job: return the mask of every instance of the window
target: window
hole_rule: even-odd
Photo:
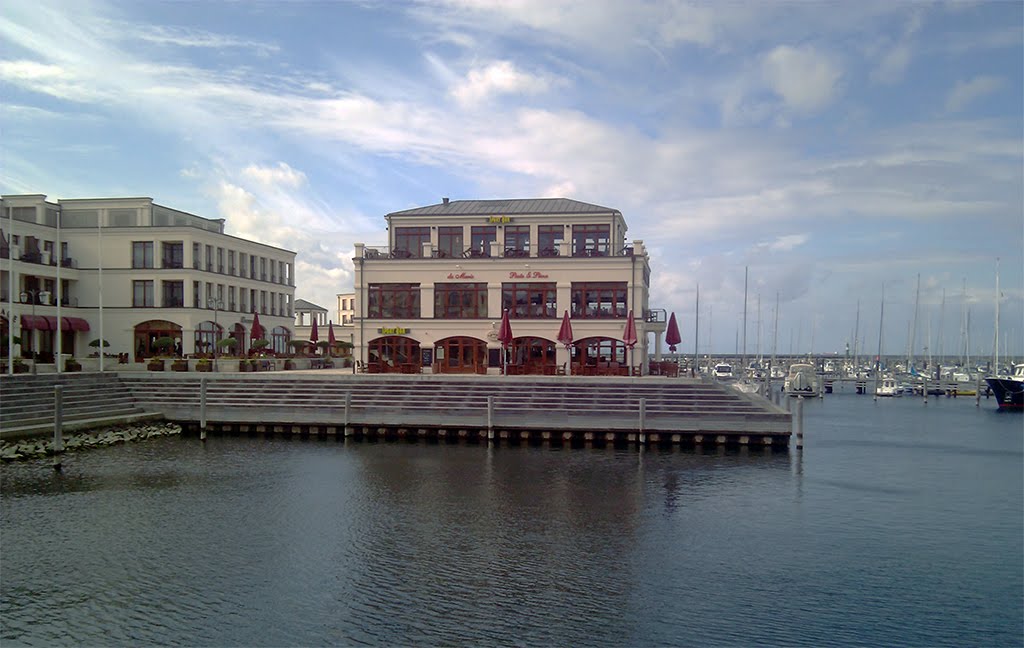
[[[193,308],[201,308],[201,282],[197,281],[193,281]]]
[[[247,300],[248,291],[244,288],[239,288],[239,312],[250,312],[248,306],[248,298]]]
[[[574,225],[572,229],[573,256],[608,256],[610,252],[610,225]]]
[[[154,258],[153,260],[154,249],[153,242],[149,241],[143,242],[132,242],[132,268],[154,268]]]
[[[201,261],[201,245],[198,243],[192,243],[192,269],[200,269]]]
[[[382,319],[404,319],[420,317],[420,284],[395,283],[397,284],[370,284],[368,288],[368,300],[367,307],[368,317]]]
[[[184,306],[184,292],[183,281],[162,281],[163,307],[168,308]]]
[[[430,231],[428,227],[397,227],[395,230],[394,251],[397,256],[403,256],[415,258],[422,257],[423,244],[430,241]]]
[[[266,262],[267,261],[265,257],[260,257],[260,280],[267,281]]]
[[[154,282],[151,280],[136,280],[132,282],[133,284],[133,307],[154,307]]]
[[[243,277],[247,277],[247,259],[248,255],[245,253],[239,253],[239,276]]]
[[[235,275],[235,251],[229,249],[228,254],[228,275]]]
[[[277,264],[272,258],[269,263],[270,269],[270,283],[276,283],[276,272]]]
[[[463,244],[463,227],[438,227],[438,257],[461,257],[464,251]]]
[[[270,340],[271,344],[270,347],[273,352],[280,354],[288,352],[288,343],[291,338],[290,332],[285,327],[276,327],[271,331]]]
[[[249,255],[249,277],[255,279],[257,275],[256,274],[256,257],[253,255]]]
[[[471,231],[470,256],[476,256],[487,257],[491,256],[490,243],[497,240],[496,230],[496,226],[472,226]]]
[[[443,319],[481,318],[487,317],[487,283],[456,283],[454,284],[435,284],[434,291],[434,318]]]
[[[212,310],[214,297],[213,292],[213,283],[206,283],[206,290],[205,307]]]
[[[564,227],[561,225],[542,225],[538,227],[538,256],[545,257],[550,257],[559,256],[560,252],[560,247],[564,238]]]
[[[225,270],[224,261],[224,249],[219,247],[217,249],[217,272],[223,274]]]
[[[228,311],[236,311],[236,301],[235,299],[236,295],[235,286],[228,286]]]
[[[604,282],[600,283],[572,283],[571,290],[572,317],[585,318],[622,318],[627,316],[626,300],[627,286],[626,282]]]
[[[210,244],[205,246],[206,262],[206,271],[213,271],[213,248]]]
[[[504,242],[505,250],[505,256],[518,257],[524,257],[529,255],[530,237],[530,230],[529,226],[505,226],[505,238]]]
[[[508,310],[510,317],[521,318],[557,318],[556,283],[502,283],[502,308]]]
[[[216,323],[208,321],[197,323],[194,335],[194,344],[197,352],[211,354],[215,352],[217,341],[223,337],[223,327]]]
[[[180,269],[184,267],[184,260],[183,258],[184,250],[182,242],[164,242],[162,245],[162,268]]]
[[[250,301],[249,299],[250,307],[252,312],[256,312],[258,308],[257,295],[257,291],[254,289],[250,289]]]
[[[267,313],[267,295],[266,291],[260,291],[260,313],[265,314]]]

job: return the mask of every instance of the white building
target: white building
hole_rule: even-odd
[[[351,326],[354,320],[355,314],[355,292],[348,292],[346,293],[339,293],[336,295],[337,299],[337,322],[345,326]]]
[[[642,240],[626,244],[626,223],[618,210],[566,199],[490,200],[444,201],[439,204],[387,214],[389,245],[384,249],[355,244],[355,318],[353,329],[356,358],[372,372],[498,373],[505,362],[509,373],[553,374],[568,370],[575,374],[628,373],[631,366],[642,372],[647,363],[649,332],[659,338],[665,327],[664,311],[649,308],[650,264]],[[502,358],[499,328],[504,310],[508,310],[513,337],[507,357]],[[557,340],[563,313],[570,313],[573,338],[571,352]],[[632,312],[639,341],[631,352],[623,342],[628,313]]]
[[[286,351],[292,328],[295,253],[224,234],[224,219],[208,219],[155,204],[150,198],[73,199],[50,202],[42,195],[4,195],[0,201],[0,289],[0,324],[6,361],[9,335],[21,337],[15,353],[29,358],[36,352],[41,363],[51,362],[58,351],[57,329],[63,330],[59,352],[83,358],[98,349],[88,345],[102,337],[108,342],[106,352],[137,363],[156,353],[155,342],[162,337],[172,337],[174,353],[212,352],[215,339],[230,337],[238,340],[236,351],[247,351],[255,314],[275,350]]]

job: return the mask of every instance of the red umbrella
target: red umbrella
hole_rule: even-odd
[[[674,312],[673,312],[670,317],[667,328],[665,341],[669,345],[670,351],[674,353],[676,350],[676,345],[680,344],[681,340],[681,337]]]
[[[632,309],[628,313],[623,339],[630,355],[632,355],[633,348],[638,341],[635,323]],[[630,375],[632,375],[632,358],[628,358],[630,370],[629,368]]]
[[[329,321],[328,342],[333,347],[337,342],[334,331],[333,326],[333,321]]]
[[[314,344],[319,340],[318,329],[317,321],[315,316],[312,321],[312,325],[310,333],[309,341]]]
[[[254,312],[253,323],[251,329],[251,338],[253,341],[264,338],[265,332],[259,321],[258,313]]]
[[[508,310],[504,309],[498,335],[498,339],[501,343],[503,348],[502,359],[503,369],[503,373],[507,373],[506,364],[506,353],[504,352],[512,342],[513,336],[509,319]]]
[[[573,341],[573,333],[568,312],[567,309],[564,313],[560,328],[556,340],[565,346],[567,351],[571,348]],[[571,352],[567,364],[567,375],[571,375]]]

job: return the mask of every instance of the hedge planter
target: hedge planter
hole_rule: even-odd
[[[181,372],[188,372],[188,361],[183,359],[178,360],[174,360],[172,363],[171,368],[172,371]]]
[[[196,372],[212,372],[213,366],[211,362],[200,362],[196,364]]]
[[[164,371],[164,361],[161,359],[151,359],[147,364],[147,369],[150,371]]]

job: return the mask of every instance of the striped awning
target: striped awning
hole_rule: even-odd
[[[58,330],[57,319],[55,316],[34,315],[23,315],[20,317],[21,323],[21,328],[25,329],[44,330],[54,331]],[[61,317],[60,330],[67,331],[90,331],[89,323],[85,319],[76,317]]]

